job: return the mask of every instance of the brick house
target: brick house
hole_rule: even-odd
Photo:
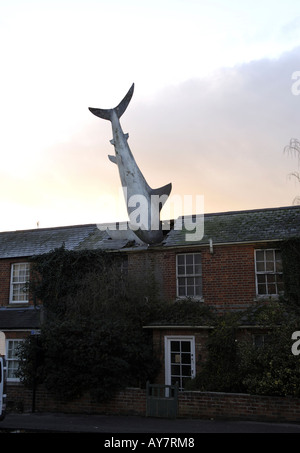
[[[17,382],[15,372],[18,365],[15,352],[19,342],[39,329],[42,321],[42,310],[34,305],[33,301],[29,300],[25,285],[29,278],[30,269],[28,260],[31,256],[48,252],[63,245],[69,250],[96,249],[123,252],[128,266],[128,273],[146,275],[152,273],[165,300],[172,300],[190,298],[221,312],[245,309],[261,299],[277,298],[283,289],[282,269],[279,245],[281,241],[300,236],[300,206],[208,214],[204,214],[204,234],[200,241],[187,240],[185,228],[177,229],[171,223],[171,228],[165,231],[164,239],[160,245],[148,246],[138,241],[132,232],[116,231],[109,231],[95,224],[6,232],[0,233],[0,354],[6,354],[8,366],[8,386]],[[181,389],[185,379],[195,376],[204,349],[210,326],[179,323],[159,323],[143,328],[152,330],[154,347],[164,366],[157,382],[169,384],[178,381]]]

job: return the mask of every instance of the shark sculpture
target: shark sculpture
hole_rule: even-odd
[[[109,159],[118,166],[121,181],[127,207],[127,211],[130,219],[129,227],[133,230],[137,237],[147,244],[153,244],[161,242],[163,238],[162,224],[160,220],[160,210],[170,194],[172,186],[171,183],[157,189],[153,189],[148,185],[133,156],[128,144],[128,134],[124,134],[119,120],[125,111],[132,97],[134,89],[134,83],[131,88],[117,107],[109,109],[88,108],[93,114],[103,119],[109,120],[112,125],[113,138],[110,142],[114,145],[115,151],[115,156],[108,155]],[[135,223],[133,220],[135,215]]]

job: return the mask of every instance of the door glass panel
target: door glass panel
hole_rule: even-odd
[[[178,341],[171,341],[171,349],[172,353],[174,351],[180,351],[180,342]]]
[[[182,376],[189,377],[191,377],[191,366],[189,365],[182,365],[181,369],[182,373]]]
[[[171,374],[174,376],[180,376],[180,367],[181,369],[180,365],[173,365],[172,363],[171,368]]]
[[[184,352],[190,352],[191,350],[191,342],[190,340],[188,341],[181,341],[181,351]]]
[[[190,353],[182,353],[181,356],[181,363],[184,364],[190,364],[191,358],[191,357]]]

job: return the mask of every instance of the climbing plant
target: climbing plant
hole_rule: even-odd
[[[33,373],[56,395],[67,400],[78,397],[87,391],[97,400],[109,399],[116,390],[129,385],[137,385],[145,383],[147,379],[153,379],[160,366],[152,353],[152,339],[142,326],[156,311],[159,304],[152,281],[150,288],[145,276],[142,283],[135,278],[134,283],[126,276],[123,254],[110,254],[99,251],[69,251],[62,247],[49,253],[32,258],[32,278],[30,284],[30,290],[36,304],[43,304],[44,318],[39,339],[39,362],[34,359],[35,349],[31,339],[26,342],[22,352],[23,356],[19,373],[23,383],[31,386]]]
[[[300,313],[300,238],[294,238],[282,242],[281,247],[281,251],[283,266],[283,271],[285,291],[285,296],[286,302],[290,308],[294,310],[298,313]]]
[[[207,344],[207,358],[202,365],[198,374],[188,385],[189,389],[206,391],[239,392],[265,395],[290,396],[300,397],[300,361],[298,356],[293,355],[291,350],[292,344],[291,336],[293,332],[300,329],[300,318],[285,310],[283,302],[276,301],[262,304],[258,304],[237,314],[229,314],[221,316],[212,329]],[[243,335],[239,335],[243,323],[250,324],[254,329],[249,330]],[[254,340],[257,333],[260,339],[259,343]]]

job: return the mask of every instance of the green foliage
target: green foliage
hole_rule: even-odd
[[[158,308],[157,315],[158,319],[153,322],[163,325],[208,325],[213,324],[216,316],[214,311],[208,306],[191,299],[187,298],[187,299],[178,300],[162,304]]]
[[[255,347],[251,341],[243,341],[239,344],[240,366],[244,386],[248,393],[265,395],[286,396],[290,395],[300,397],[300,364],[299,357],[293,355],[291,351],[291,335],[295,329],[294,323],[285,322],[278,326],[273,326],[264,337],[264,344],[259,347]]]
[[[208,325],[212,327],[207,346],[207,357],[195,379],[189,383],[189,388],[209,391],[244,392],[267,395],[287,395],[300,396],[300,358],[291,353],[292,340],[291,336],[293,332],[300,329],[300,239],[285,241],[281,246],[285,287],[285,299],[256,305],[236,315],[230,314],[218,317],[207,307],[191,300],[163,303],[160,299],[152,273],[144,275],[142,279],[127,276],[122,270],[123,257],[121,253],[111,254],[99,251],[86,251],[70,252],[63,248],[32,258],[34,273],[29,287],[36,303],[42,301],[45,313],[45,320],[39,340],[28,339],[23,346],[20,375],[24,383],[31,386],[33,382],[42,382],[58,396],[69,399],[79,396],[87,390],[98,400],[109,399],[116,390],[129,385],[140,385],[153,378],[160,367],[152,353],[152,339],[144,325],[154,323],[169,325]],[[242,340],[240,325],[256,326],[258,330],[251,329]],[[254,333],[260,334],[264,341],[259,348],[252,339]]]
[[[98,401],[110,398],[116,390],[129,385],[138,385],[151,378],[157,369],[157,365],[153,357],[150,339],[144,337],[140,329],[133,330],[130,325],[126,326],[121,320],[114,320],[104,319],[100,322],[96,319],[78,321],[73,319],[57,325],[50,324],[43,331],[43,336],[47,350],[45,364],[45,383],[48,389],[59,396],[66,399],[72,399],[79,396],[87,390]]]
[[[277,301],[258,305],[237,315],[226,315],[221,317],[212,330],[208,343],[208,356],[196,378],[189,383],[189,388],[205,391],[241,392],[256,394],[284,396],[290,395],[300,397],[300,360],[298,356],[294,356],[291,351],[292,341],[291,336],[294,331],[299,330],[300,320],[294,313],[287,312],[281,302]],[[237,328],[243,323],[250,324],[254,326],[260,326],[259,330],[248,330],[248,334],[238,335],[241,330]],[[254,339],[255,332],[262,340],[261,345],[256,345]]]
[[[281,251],[283,266],[283,271],[285,290],[285,297],[288,304],[298,315],[300,312],[300,238],[296,238],[285,241],[281,244]]]
[[[202,366],[200,371],[192,381],[188,384],[187,388],[205,391],[238,392],[243,390],[243,388],[238,369],[238,353],[236,337],[236,330],[238,326],[238,321],[237,316],[230,313],[218,318],[210,334],[207,344],[208,355],[207,359]]]
[[[110,295],[114,295],[114,290],[113,285],[117,285],[115,269],[119,271],[118,280],[120,277],[120,270],[121,254],[112,255],[101,251],[92,251],[88,250],[80,251],[69,251],[62,247],[48,253],[31,258],[33,265],[30,285],[30,289],[35,300],[41,300],[45,308],[59,317],[63,316],[67,313],[71,316],[74,307],[73,303],[79,292],[83,292],[86,287],[92,280],[92,278],[99,280],[102,284],[101,292],[107,295],[108,291],[105,291],[105,283],[109,284],[109,291]]]
[[[44,370],[43,366],[44,362],[44,352],[43,347],[40,340],[40,336],[30,336],[23,342],[18,346],[17,355],[21,360],[21,365],[17,371],[16,376],[22,380],[27,382],[27,386],[31,387],[40,383],[44,381]]]
[[[38,367],[35,366],[35,352],[30,341],[25,342],[20,375],[25,385],[31,386],[33,379],[39,376],[38,382],[44,382],[47,388],[56,395],[65,399],[78,397],[87,391],[97,400],[109,399],[116,390],[129,385],[143,385],[147,379],[153,379],[159,368],[159,364],[152,353],[152,339],[143,328],[144,323],[156,312],[159,303],[152,279],[144,277],[142,282],[128,279],[122,270],[123,258],[121,254],[108,254],[96,251],[70,252],[62,247],[52,252],[33,258],[33,277],[30,283],[30,289],[36,300],[43,303],[45,318],[39,339],[39,346],[42,352]]]
[[[207,360],[202,364],[200,372],[189,384],[189,388],[210,391],[243,392],[266,395],[295,396],[300,397],[300,357],[293,355],[291,349],[293,342],[291,337],[294,332],[300,330],[300,238],[295,238],[282,242],[280,246],[282,256],[285,293],[283,298],[255,305],[235,316],[231,315],[222,316],[215,325],[209,337]],[[252,326],[247,335],[238,335],[243,331],[238,327],[243,325]],[[260,335],[261,345],[255,345],[254,335]]]

